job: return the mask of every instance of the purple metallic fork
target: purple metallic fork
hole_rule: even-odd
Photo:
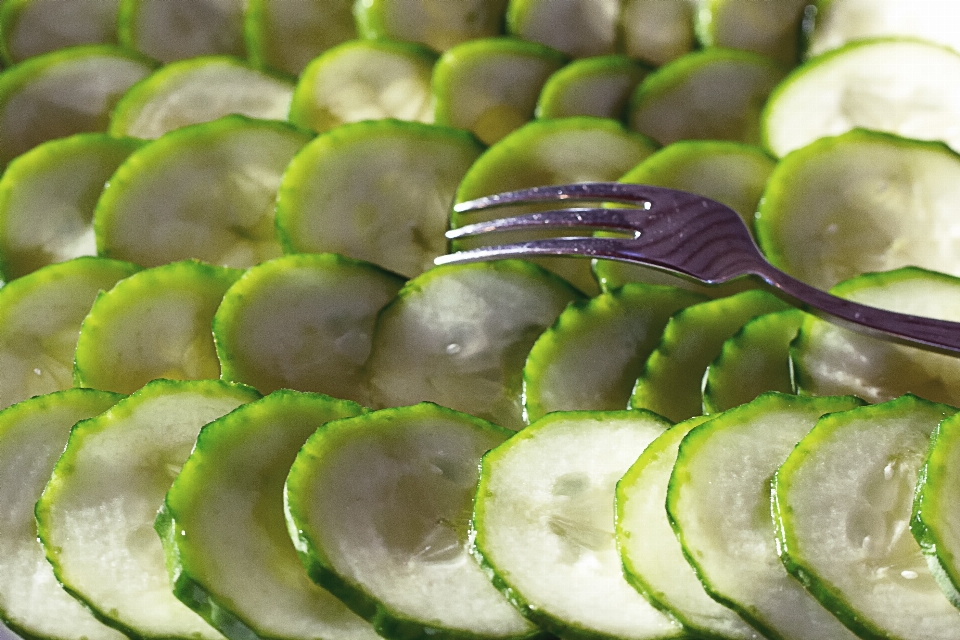
[[[933,350],[960,353],[960,324],[888,311],[842,299],[804,283],[773,267],[763,256],[738,213],[724,205],[699,195],[664,188],[622,183],[583,183],[570,185],[539,187],[485,197],[455,205],[455,212],[462,213],[512,205],[544,203],[608,202],[634,206],[629,208],[570,207],[471,224],[447,232],[447,238],[456,239],[497,231],[551,229],[580,229],[587,233],[594,231],[610,231],[633,237],[597,237],[587,236],[552,238],[470,249],[436,258],[437,265],[547,255],[566,255],[617,260],[659,268],[709,284],[719,284],[741,276],[755,275],[794,305],[858,331]]]

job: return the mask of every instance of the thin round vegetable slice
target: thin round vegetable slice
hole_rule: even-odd
[[[566,58],[557,51],[536,43],[510,38],[502,37],[470,41],[453,47],[439,58],[434,70],[432,82],[435,102],[435,121],[439,123],[469,130],[487,145],[495,143],[533,118],[538,96],[548,77],[564,65]]]
[[[421,46],[406,42],[379,39],[352,41],[333,47],[309,63],[300,76],[293,95],[289,116],[290,121],[299,126],[323,133],[348,122],[391,118],[429,123],[434,119],[430,85],[436,54]]]
[[[431,636],[445,640],[539,637],[539,633],[496,589],[478,565],[469,558],[467,548],[468,520],[477,483],[481,454],[506,440],[510,432],[477,418],[425,403],[327,423],[309,438],[294,462],[286,482],[285,506],[289,530],[310,577],[340,597],[351,609],[372,622],[376,632],[389,639]]]
[[[121,0],[117,24],[119,41],[124,47],[141,52],[150,57],[165,63],[196,56],[223,54],[244,57],[243,24],[245,0]]]
[[[116,169],[141,143],[132,139],[114,137],[99,133],[84,133],[43,143],[11,161],[0,180],[0,271],[6,279],[18,278],[46,265],[86,255],[96,255],[96,246],[92,224],[95,205],[106,183]]]
[[[583,57],[613,54],[616,46],[619,5],[618,0],[573,0],[562,2],[547,0],[510,0],[507,8],[506,23],[508,33],[523,39],[544,44],[574,57]]]
[[[575,182],[615,180],[655,151],[657,145],[647,137],[629,131],[618,121],[588,116],[531,121],[489,148],[470,168],[457,190],[456,199],[460,202],[505,191],[537,186],[565,184]],[[559,274],[587,293],[597,293],[599,288],[586,260],[571,258],[548,258],[534,261]],[[507,211],[503,209],[484,213],[452,214],[451,224],[454,228],[504,215],[536,210],[531,207],[515,207]],[[527,231],[521,234],[511,233],[498,234],[498,241],[505,243],[548,236]],[[454,241],[453,249],[470,248],[485,243],[482,239]]]
[[[73,46],[88,44],[113,44],[117,43],[116,26],[119,0],[74,0],[67,2],[60,0],[5,0],[0,11],[0,52],[5,63],[12,64],[33,56]]]
[[[701,388],[703,377],[708,365],[719,353],[725,340],[737,332],[748,320],[759,315],[787,308],[787,304],[769,293],[759,290],[749,290],[728,297],[699,303],[679,311],[671,317],[664,330],[659,344],[650,355],[632,393],[629,407],[649,409],[677,422],[701,414],[703,410]]]
[[[639,455],[670,423],[653,413],[625,412],[562,412],[549,415],[484,455],[472,521],[472,551],[498,587],[533,622],[559,637],[643,639],[681,637],[682,629],[664,613],[657,610],[624,579],[614,533],[613,496],[616,482]]]
[[[907,265],[918,266],[959,275],[960,229],[951,203],[960,196],[960,157],[942,144],[912,140],[877,132],[855,130],[842,135],[819,140],[783,158],[772,173],[756,218],[757,240],[772,263],[799,279],[824,289],[867,271],[884,271]]]
[[[82,600],[102,621],[133,637],[219,639],[223,638],[173,596],[170,586],[161,543],[152,525],[166,493],[191,450],[201,426],[260,396],[253,389],[212,380],[196,381],[154,381],[98,416],[77,424],[36,507],[39,537],[58,579],[67,590]]]
[[[628,120],[631,128],[647,135],[664,145],[686,139],[709,139],[738,141],[757,145],[761,140],[760,128],[762,107],[770,93],[786,74],[786,68],[767,58],[750,52],[716,48],[689,53],[668,63],[647,77],[640,85],[633,96]]]
[[[147,267],[192,258],[230,267],[248,267],[283,253],[275,234],[274,203],[283,173],[292,158],[309,140],[309,134],[286,123],[251,119],[234,114],[212,122],[176,129],[136,151],[122,164],[107,185],[95,211],[94,225],[99,255],[129,260]]]
[[[298,77],[309,62],[329,48],[356,38],[357,34],[352,8],[354,3],[349,0],[248,0],[244,18],[244,36],[249,59],[257,68],[268,68]]]
[[[956,413],[956,408],[930,403],[910,395],[885,403],[823,417],[784,462],[774,479],[774,511],[780,555],[787,570],[801,580],[808,590],[860,637],[906,640],[936,638],[947,640],[960,637],[960,613],[944,596],[930,572],[920,548],[909,532],[909,524],[917,475],[927,452],[931,433],[943,419]]]
[[[111,135],[153,139],[177,128],[209,121],[233,114],[271,120],[285,120],[289,112],[294,86],[292,82],[255,69],[240,59],[224,56],[204,56],[168,64],[131,88],[117,104],[111,116],[110,131]]]
[[[117,47],[102,45],[88,45],[60,50],[31,58],[11,67],[0,74],[0,165],[4,165],[12,159],[45,141],[83,132],[106,131],[110,111],[127,89],[153,71],[154,63],[136,54]]]
[[[105,411],[120,399],[119,395],[86,389],[71,389],[30,399],[0,412],[0,511],[5,515],[0,521],[0,570],[4,576],[0,588],[0,617],[21,636],[36,638],[55,638],[84,637],[90,640],[122,640],[125,636],[99,622],[59,585],[38,541],[34,506],[49,478],[57,459],[64,449],[71,427],[78,421],[92,417]]]
[[[648,357],[657,344],[670,316],[680,309],[704,300],[702,295],[670,287],[640,284],[631,284],[582,302],[572,304],[563,311],[552,326],[539,337],[531,349],[524,366],[523,387],[525,419],[532,423],[551,411],[587,410],[617,410],[626,408],[634,385]]]
[[[578,116],[590,116],[624,120],[629,99],[637,85],[648,73],[647,68],[629,57],[620,55],[610,55],[585,58],[573,61],[552,74],[545,82],[538,99],[535,113],[537,118],[552,118]]]
[[[286,252],[334,252],[371,262],[411,278],[432,267],[434,258],[447,252],[444,234],[448,221],[449,209],[458,183],[482,150],[476,140],[465,132],[446,127],[394,120],[384,120],[348,124],[319,136],[293,158],[283,176],[276,200],[277,232]]]
[[[908,138],[943,141],[954,149],[960,149],[960,135],[953,124],[960,116],[960,54],[937,44],[907,39],[879,39],[855,42],[812,59],[792,72],[773,92],[764,110],[763,133],[765,144],[776,155],[781,157],[822,137],[837,135],[859,127],[892,133]]]
[[[746,403],[768,391],[777,391],[787,394],[795,392],[789,352],[791,343],[795,338],[806,314],[796,308],[763,315],[750,319],[735,335],[725,341],[718,356],[708,367],[703,380],[703,409],[708,414],[718,413]]]
[[[70,388],[74,385],[72,375],[75,351],[81,324],[101,290],[110,289],[120,280],[140,271],[138,266],[129,263],[92,257],[83,257],[42,268],[0,288],[0,409],[33,396]]]
[[[697,7],[697,0],[680,0],[672,2],[664,2],[660,0],[622,0],[619,28],[622,48],[626,55],[656,66],[661,66],[687,53],[696,46],[694,18]]]
[[[374,343],[368,365],[371,401],[375,407],[403,406],[422,401],[430,401],[475,415],[515,430],[523,428],[521,390],[523,364],[536,338],[553,322],[568,303],[578,298],[577,292],[567,283],[534,265],[519,261],[499,261],[486,263],[438,267],[408,282],[395,299],[379,314],[374,335]]]
[[[221,373],[211,330],[212,318],[225,293],[241,274],[239,270],[217,267],[194,261],[183,261],[142,271],[124,280],[97,298],[81,327],[74,360],[74,381],[78,386],[130,393],[156,378],[191,380],[218,378]]]
[[[507,0],[460,0],[453,2],[446,0],[366,0],[356,4],[354,11],[360,36],[368,39],[385,38],[419,43],[441,52],[468,40],[500,35]]]
[[[954,606],[960,608],[960,568],[957,561],[958,555],[957,517],[955,508],[958,483],[957,474],[960,464],[958,457],[958,416],[954,415],[942,420],[931,435],[931,443],[924,465],[919,471],[910,524],[912,534],[926,557],[928,567],[943,592]]]
[[[710,598],[684,556],[682,548],[669,522],[665,508],[668,484],[677,456],[681,440],[695,427],[707,420],[708,416],[698,416],[671,427],[646,447],[616,485],[616,537],[626,579],[657,607],[666,611],[681,623],[685,629],[702,636],[727,640],[759,640],[762,636],[733,611]]]
[[[802,24],[808,10],[809,0],[782,0],[778,2],[757,2],[753,0],[707,0],[702,3],[696,17],[697,34],[702,45],[710,47],[725,47],[756,52],[789,65],[795,64],[800,58]]]
[[[301,446],[316,429],[328,421],[362,414],[360,405],[315,394],[304,394],[284,390],[242,406],[203,427],[194,448],[167,494],[155,524],[165,549],[174,595],[228,637],[269,638],[288,640],[323,638],[333,640],[376,640],[373,629],[328,592],[314,584],[303,569],[286,528],[283,503],[285,479]]]
[[[855,397],[830,397],[808,398],[770,393],[698,425],[682,441],[668,487],[667,512],[686,555],[710,596],[733,609],[765,636],[790,640],[854,639],[854,635],[817,601],[780,564],[775,543],[775,528],[771,510],[771,477],[801,439],[823,414],[847,410],[860,404]]]
[[[364,366],[370,354],[376,315],[398,292],[405,280],[379,268],[334,254],[303,254],[282,257],[251,268],[227,290],[213,320],[213,331],[223,379],[248,384],[265,393],[284,388],[319,392],[368,404]]]
[[[790,352],[795,366],[796,383],[801,393],[820,395],[835,393],[855,394],[872,403],[890,400],[906,393],[913,393],[929,400],[960,406],[960,360],[954,355],[940,354],[856,333],[808,315]],[[842,283],[830,290],[837,296],[865,304],[903,313],[956,321],[960,320],[960,308],[957,304],[960,278],[914,268],[902,268],[895,271],[864,275]]]

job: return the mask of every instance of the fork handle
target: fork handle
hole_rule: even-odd
[[[892,338],[898,342],[912,346],[923,346],[936,351],[949,352],[952,356],[960,352],[960,323],[904,314],[861,304],[832,295],[809,285],[765,263],[754,271],[779,292],[794,300],[804,310],[815,315],[827,314],[852,329],[861,333],[875,334],[888,340]]]

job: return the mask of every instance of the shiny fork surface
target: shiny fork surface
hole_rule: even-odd
[[[586,183],[532,188],[485,197],[455,205],[455,211],[463,213],[519,204],[546,203],[609,202],[633,206],[625,208],[568,207],[474,224],[448,231],[447,238],[456,239],[499,231],[546,229],[580,229],[584,232],[615,231],[620,237],[561,237],[476,248],[438,257],[437,265],[540,255],[566,255],[617,260],[656,267],[709,284],[719,284],[744,275],[756,275],[776,292],[796,306],[859,331],[938,351],[960,353],[960,323],[951,322],[892,312],[842,299],[810,286],[773,267],[761,253],[739,215],[727,206],[695,194],[657,187],[616,183]]]

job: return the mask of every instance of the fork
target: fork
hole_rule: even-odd
[[[569,207],[476,223],[450,230],[446,235],[451,240],[499,231],[547,229],[577,229],[628,233],[632,237],[560,237],[469,249],[435,258],[438,265],[472,262],[504,258],[547,255],[565,255],[610,259],[655,267],[708,284],[719,284],[746,275],[754,275],[793,305],[857,331],[936,351],[960,353],[960,323],[909,315],[867,306],[834,296],[794,278],[771,265],[762,254],[740,216],[729,207],[699,195],[665,188],[634,184],[597,182],[531,188],[484,197],[454,205],[457,213],[476,212],[509,205],[558,202],[610,202],[635,206],[628,208]]]

